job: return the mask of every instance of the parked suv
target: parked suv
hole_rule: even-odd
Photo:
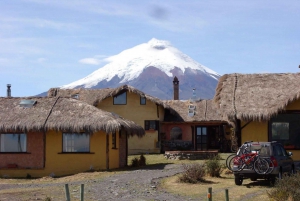
[[[252,181],[256,181],[258,179],[267,179],[274,184],[276,178],[282,179],[283,173],[288,173],[293,174],[295,170],[294,160],[291,158],[292,154],[291,152],[287,152],[284,148],[281,143],[274,141],[272,142],[246,142],[240,147],[236,158],[241,157],[245,152],[252,153],[258,153],[258,157],[262,158],[263,162],[268,161],[267,165],[271,165],[269,171],[263,171],[257,174],[257,169],[258,168],[254,169],[254,165],[244,165],[243,168],[239,167],[236,161],[238,160],[233,160],[232,170],[234,174],[235,180],[235,185],[240,185],[243,183],[243,179],[248,178]]]

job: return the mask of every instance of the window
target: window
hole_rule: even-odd
[[[145,130],[158,130],[158,121],[154,120],[145,120]]]
[[[125,92],[122,93],[113,97],[113,104],[116,105],[123,105],[127,104],[127,93]]]
[[[25,134],[1,134],[0,142],[1,142],[0,146],[1,148],[1,152],[26,152],[27,150],[27,135]]]
[[[289,138],[289,123],[287,122],[272,122],[272,139],[275,140],[288,140]]]
[[[298,113],[286,113],[282,114],[279,114],[275,117],[271,118],[271,119],[269,123],[269,141],[277,141],[284,145],[285,147],[288,146],[293,148],[291,149],[300,149],[300,114]]]
[[[181,128],[177,127],[173,127],[170,132],[171,141],[172,140],[182,140],[182,132]]]
[[[83,133],[78,134],[76,133],[63,133],[63,152],[90,152],[90,135]]]
[[[112,134],[112,149],[116,149],[116,132],[115,132],[113,133]]]
[[[140,97],[140,105],[146,105],[146,98],[144,97]]]

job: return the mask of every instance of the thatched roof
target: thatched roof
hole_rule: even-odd
[[[217,122],[221,122],[222,118],[219,114],[217,110],[213,108],[213,104],[212,100],[199,100],[195,101],[185,100],[167,100],[169,101],[165,101],[165,104],[169,106],[171,115],[166,115],[166,117],[165,121],[168,122],[172,121],[177,122],[213,122],[213,121]],[[195,106],[194,112],[194,116],[189,116],[189,107],[190,105]]]
[[[145,97],[148,100],[160,105],[164,106],[164,102],[157,98],[146,94],[143,92],[131,86],[127,85],[123,85],[121,86],[116,88],[94,89],[79,88],[75,89],[70,89],[52,88],[48,90],[48,97],[53,97],[57,96],[66,97],[71,97],[77,94],[79,95],[78,98],[80,100],[88,103],[92,105],[97,106],[98,103],[107,98],[110,97],[117,95],[126,91],[140,95],[141,97]]]
[[[235,114],[238,119],[245,120],[258,120],[256,121],[268,120],[273,116],[284,110],[288,104],[295,100],[300,98],[300,73],[281,73],[275,74],[227,74],[222,76],[219,81],[214,99],[215,104],[220,110],[220,112],[230,119],[234,119]]]
[[[101,130],[109,133],[121,130],[123,128],[132,135],[136,134],[136,135],[141,136],[145,133],[143,128],[132,121],[123,119],[123,118],[108,112],[106,112],[84,102],[70,98],[54,97],[51,98],[47,97],[27,97],[25,98],[0,98],[0,131],[4,132],[13,131],[32,131],[55,130],[74,132],[79,132],[83,131],[91,133]],[[20,101],[24,99],[29,100],[35,100],[36,102],[32,107],[28,108],[20,106]]]

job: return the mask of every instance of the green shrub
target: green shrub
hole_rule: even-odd
[[[269,198],[273,201],[287,201],[287,200],[291,201],[295,201],[299,200],[300,196],[300,173],[296,173],[296,174],[288,176],[289,175],[284,175],[283,179],[279,180],[276,180],[275,184],[273,189],[267,192]]]
[[[180,182],[189,183],[197,183],[205,181],[203,177],[205,176],[205,169],[203,164],[195,163],[191,163],[193,164],[183,164],[183,166],[184,172],[179,176],[179,180]]]
[[[139,159],[136,157],[132,159],[131,162],[131,166],[134,167],[138,167],[139,165]]]
[[[145,166],[146,164],[146,159],[144,155],[142,154],[141,153],[139,160],[139,166]]]
[[[220,177],[221,171],[222,173],[223,166],[220,161],[220,158],[222,158],[218,155],[214,155],[216,156],[213,156],[206,161],[205,164],[206,173],[210,176],[213,177]]]
[[[51,201],[51,198],[50,197],[46,197],[44,201]]]
[[[136,157],[131,160],[131,167],[135,167],[144,166],[146,165],[146,159],[144,155],[142,153],[139,158]]]

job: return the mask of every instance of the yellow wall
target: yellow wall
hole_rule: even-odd
[[[262,122],[251,122],[246,126],[242,129],[242,143],[246,141],[269,141],[268,134],[268,122],[266,121]],[[287,105],[286,110],[300,110],[300,99],[295,101]],[[292,158],[295,160],[300,160],[300,150],[287,150],[289,153],[289,151],[293,153],[293,154]],[[243,127],[247,122],[242,122],[241,126]]]
[[[300,110],[300,99],[295,101],[294,101],[288,105],[287,104],[286,110]]]
[[[113,112],[125,118],[133,121],[143,127],[144,127],[144,120],[158,120],[162,121],[164,117],[164,108],[161,106],[159,106],[159,118],[157,112],[157,105],[149,100],[146,100],[146,105],[140,105],[140,97],[138,94],[127,92],[127,105],[113,105],[113,97],[108,97],[107,99],[103,100],[98,104],[98,108],[102,109],[106,111]],[[128,154],[151,153],[159,153],[160,149],[156,147],[156,142],[159,142],[158,135],[158,131],[146,131],[145,136],[141,138],[135,137],[129,137],[128,142]]]
[[[242,137],[241,142],[243,143],[246,141],[264,141],[264,142],[268,141],[268,122],[250,122],[249,124],[245,126],[242,130]],[[248,122],[242,122],[241,124],[241,128],[242,127]]]
[[[62,132],[49,131],[46,135],[46,143],[45,168],[39,169],[0,169],[0,176],[4,177],[6,175],[10,177],[26,177],[27,174],[29,174],[33,177],[39,177],[52,175],[55,176],[60,176],[73,174],[90,170],[91,168],[95,170],[102,170],[106,169],[106,135],[103,131],[92,134],[90,138],[90,153],[62,153]],[[119,134],[116,135],[117,143],[117,149],[111,149],[112,140],[112,136],[110,133],[109,138],[109,168],[111,169],[119,167]]]

